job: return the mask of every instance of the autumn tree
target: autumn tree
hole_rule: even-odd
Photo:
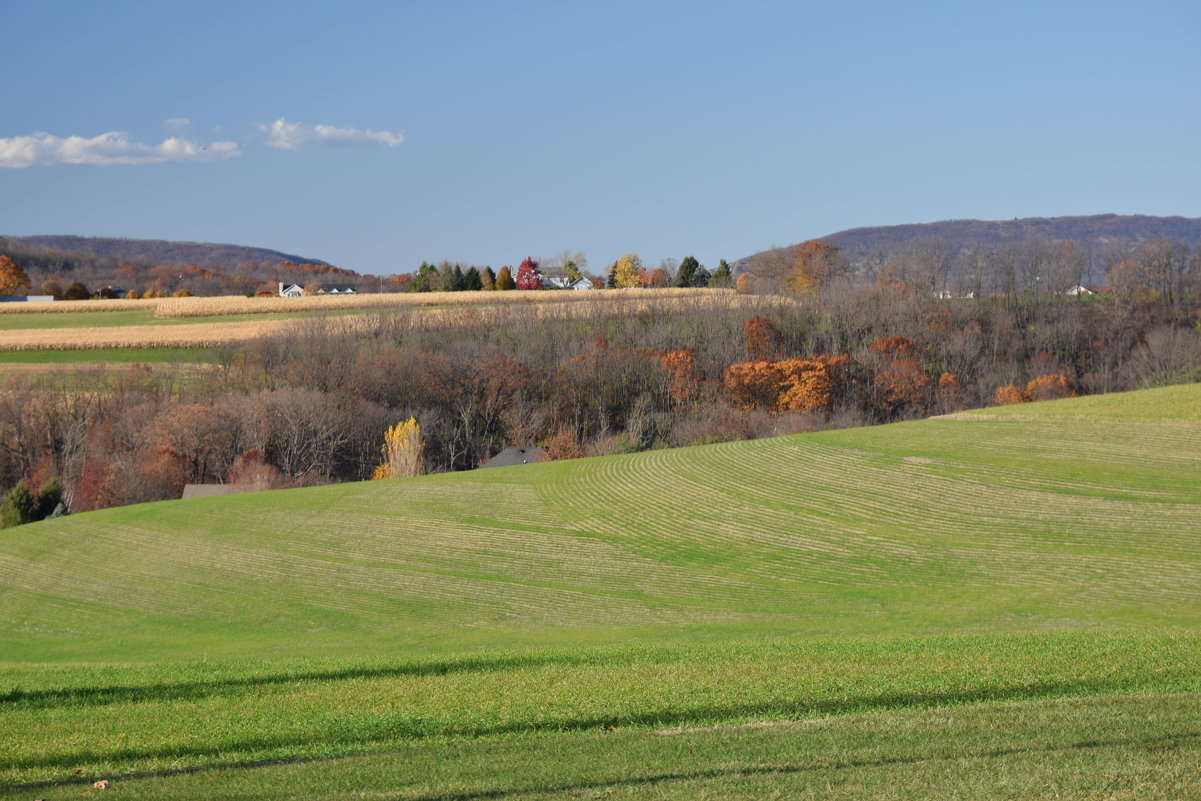
[[[743,326],[747,354],[751,361],[768,361],[780,358],[784,353],[783,335],[772,320],[762,316],[757,315],[746,320]]]
[[[777,366],[780,376],[780,388],[776,405],[777,410],[814,413],[828,411],[831,402],[833,385],[829,370],[825,364],[812,360],[790,359],[778,362]]]
[[[631,288],[640,286],[644,269],[640,258],[637,254],[625,253],[614,264],[612,272],[612,280],[615,288]]]
[[[486,291],[492,291],[496,288],[495,285],[497,276],[490,266],[486,266],[479,274],[481,285],[481,290]]]
[[[935,392],[935,396],[941,412],[946,413],[962,410],[965,406],[963,387],[957,376],[949,372],[944,372],[940,375]]]
[[[582,458],[586,454],[573,428],[564,427],[543,441],[542,446],[542,456],[545,461],[556,461],[570,459]]]
[[[30,279],[26,274],[12,259],[5,255],[0,255],[0,296],[18,296],[28,294],[30,287]]]
[[[232,464],[226,479],[227,483],[257,490],[265,490],[287,488],[290,484],[275,465],[270,463],[259,449],[254,448],[239,455]]]
[[[701,377],[696,364],[696,350],[691,347],[682,347],[664,354],[660,360],[661,367],[668,378],[667,391],[676,405],[685,405],[697,400],[701,391]]]
[[[508,266],[504,266],[500,270],[496,277],[494,284],[495,290],[499,291],[516,290],[516,283]]]
[[[1077,393],[1071,381],[1064,374],[1056,373],[1037,377],[1028,383],[1023,397],[1029,401],[1035,401],[1050,400],[1071,397],[1075,397]]]
[[[788,359],[776,361],[758,361],[734,364],[729,367],[723,376],[723,386],[733,401],[744,408],[758,408],[773,412],[823,412],[828,410],[832,399],[833,382],[827,365],[815,360]]]
[[[806,295],[820,291],[835,277],[846,273],[848,268],[837,247],[818,240],[811,240],[798,245],[794,251],[792,268],[784,278],[784,285],[795,294]]]
[[[423,462],[424,443],[422,439],[420,426],[414,418],[410,417],[408,421],[399,422],[387,430],[381,450],[384,460],[376,469],[372,479],[382,479],[412,477],[422,475],[424,471]]]
[[[515,282],[517,290],[537,290],[542,288],[542,278],[539,269],[539,263],[528,256],[522,262],[519,267]]]
[[[869,349],[877,358],[877,369],[874,381],[875,396],[874,401],[876,408],[889,417],[899,417],[906,413],[924,413],[932,381],[920,362],[921,353],[913,341],[905,337],[894,336],[877,339]]]
[[[40,294],[52,296],[56,300],[60,300],[64,299],[64,289],[58,281],[53,279],[48,279],[41,285]]]
[[[1018,404],[1027,402],[1027,399],[1022,391],[1018,389],[1015,385],[1006,385],[997,388],[994,393],[992,405],[999,406]]]

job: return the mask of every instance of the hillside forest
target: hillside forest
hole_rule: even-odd
[[[424,470],[432,472],[474,469],[507,445],[540,446],[554,459],[690,445],[903,420],[978,407],[1201,380],[1201,270],[1188,249],[1157,241],[1115,265],[1109,293],[1086,296],[1047,291],[935,297],[914,264],[889,266],[867,281],[842,262],[836,249],[816,242],[799,245],[788,268],[739,280],[743,291],[771,292],[757,314],[749,314],[734,292],[702,291],[667,312],[648,303],[638,313],[616,312],[597,302],[575,303],[565,319],[533,321],[518,308],[482,307],[470,323],[432,329],[404,310],[367,315],[352,333],[320,316],[300,321],[288,332],[218,349],[202,381],[136,364],[82,380],[78,389],[47,389],[32,378],[12,378],[0,398],[0,484],[35,491],[56,481],[70,512],[178,497],[184,484],[225,482],[268,488],[368,479],[377,471],[385,432],[410,417],[419,425]]]

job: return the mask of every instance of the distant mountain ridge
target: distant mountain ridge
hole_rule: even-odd
[[[140,262],[161,265],[195,266],[225,270],[232,270],[248,261],[259,263],[283,263],[331,265],[323,260],[290,254],[270,249],[219,243],[204,243],[62,235],[4,236],[9,242],[18,243],[27,248],[56,251],[60,253],[80,253],[99,258],[127,262]]]
[[[1102,215],[1015,219],[998,221],[954,220],[915,224],[854,228],[814,238],[837,246],[852,258],[891,253],[909,241],[931,238],[943,238],[958,248],[1034,239],[1063,240],[1073,241],[1090,250],[1110,241],[1138,242],[1165,236],[1192,246],[1201,241],[1201,218],[1103,214]],[[742,261],[753,264],[756,260],[786,248],[772,248],[747,257]]]

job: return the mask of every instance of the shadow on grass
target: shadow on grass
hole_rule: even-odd
[[[101,706],[117,703],[136,703],[185,700],[200,700],[257,688],[288,684],[328,682],[395,677],[423,677],[553,665],[585,664],[595,659],[585,654],[551,654],[469,658],[373,667],[351,667],[331,670],[293,671],[209,681],[24,690],[18,687],[0,694],[0,705],[26,709]]]
[[[762,766],[660,773],[626,778],[512,789],[489,789],[458,793],[417,796],[392,796],[399,801],[479,801],[532,793],[547,794],[570,793],[592,790],[608,790],[626,787],[650,787],[671,782],[712,780],[725,778],[800,774],[822,771],[836,771],[909,765],[950,760],[977,759],[996,759],[1027,754],[1043,754],[1107,748],[1160,747],[1198,739],[1201,734],[1190,732],[1140,740],[1091,741],[1060,746],[1000,749],[971,753],[938,754],[925,756],[897,757],[799,765]]]
[[[480,801],[532,793],[552,794],[631,787],[650,787],[671,782],[711,780],[724,778],[800,774],[808,772],[849,770],[967,759],[996,759],[1027,754],[1045,754],[1108,748],[1169,748],[1201,740],[1201,732],[1185,732],[1141,739],[1093,740],[1060,746],[996,749],[977,752],[890,757],[868,760],[850,760],[802,765],[761,766],[653,773],[647,775],[520,788],[494,788],[455,793],[416,796],[401,795],[393,796],[398,801]],[[368,756],[381,756],[389,752],[374,752],[315,758],[269,759],[247,760],[208,766],[195,766],[108,776],[119,782],[190,775],[211,770],[251,770],[277,766],[327,763]],[[7,789],[19,791],[40,790],[90,784],[92,777],[60,781],[53,781],[10,785]]]
[[[379,744],[417,742],[433,737],[474,739],[486,737],[575,732],[593,730],[664,728],[760,719],[793,720],[908,708],[928,708],[985,703],[1118,694],[1143,689],[1140,680],[1111,680],[1048,682],[941,692],[899,692],[826,699],[805,699],[738,705],[712,705],[621,716],[596,715],[554,720],[527,719],[492,725],[459,725],[418,720],[391,720],[353,732],[326,731],[299,740],[282,736],[269,736],[225,741],[204,749],[178,745],[153,749],[128,748],[92,749],[0,761],[0,771],[36,768],[76,768],[83,765],[161,760],[193,762],[185,771],[276,764],[281,761],[307,761],[377,752]],[[305,749],[311,753],[288,757],[271,756],[272,752]],[[54,786],[52,782],[27,785],[31,787]],[[229,760],[229,755],[246,755],[242,760]],[[152,772],[144,775],[172,775]]]

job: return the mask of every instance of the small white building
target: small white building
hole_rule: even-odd
[[[579,291],[590,290],[594,288],[591,281],[582,277],[573,282],[565,277],[551,277],[543,279],[546,285],[554,288],[575,290]]]
[[[303,288],[297,284],[285,284],[282,282],[279,283],[279,297],[299,297],[303,296],[304,292]]]
[[[1089,295],[1093,295],[1097,293],[1081,285],[1077,285],[1066,290],[1063,294],[1072,296]]]

